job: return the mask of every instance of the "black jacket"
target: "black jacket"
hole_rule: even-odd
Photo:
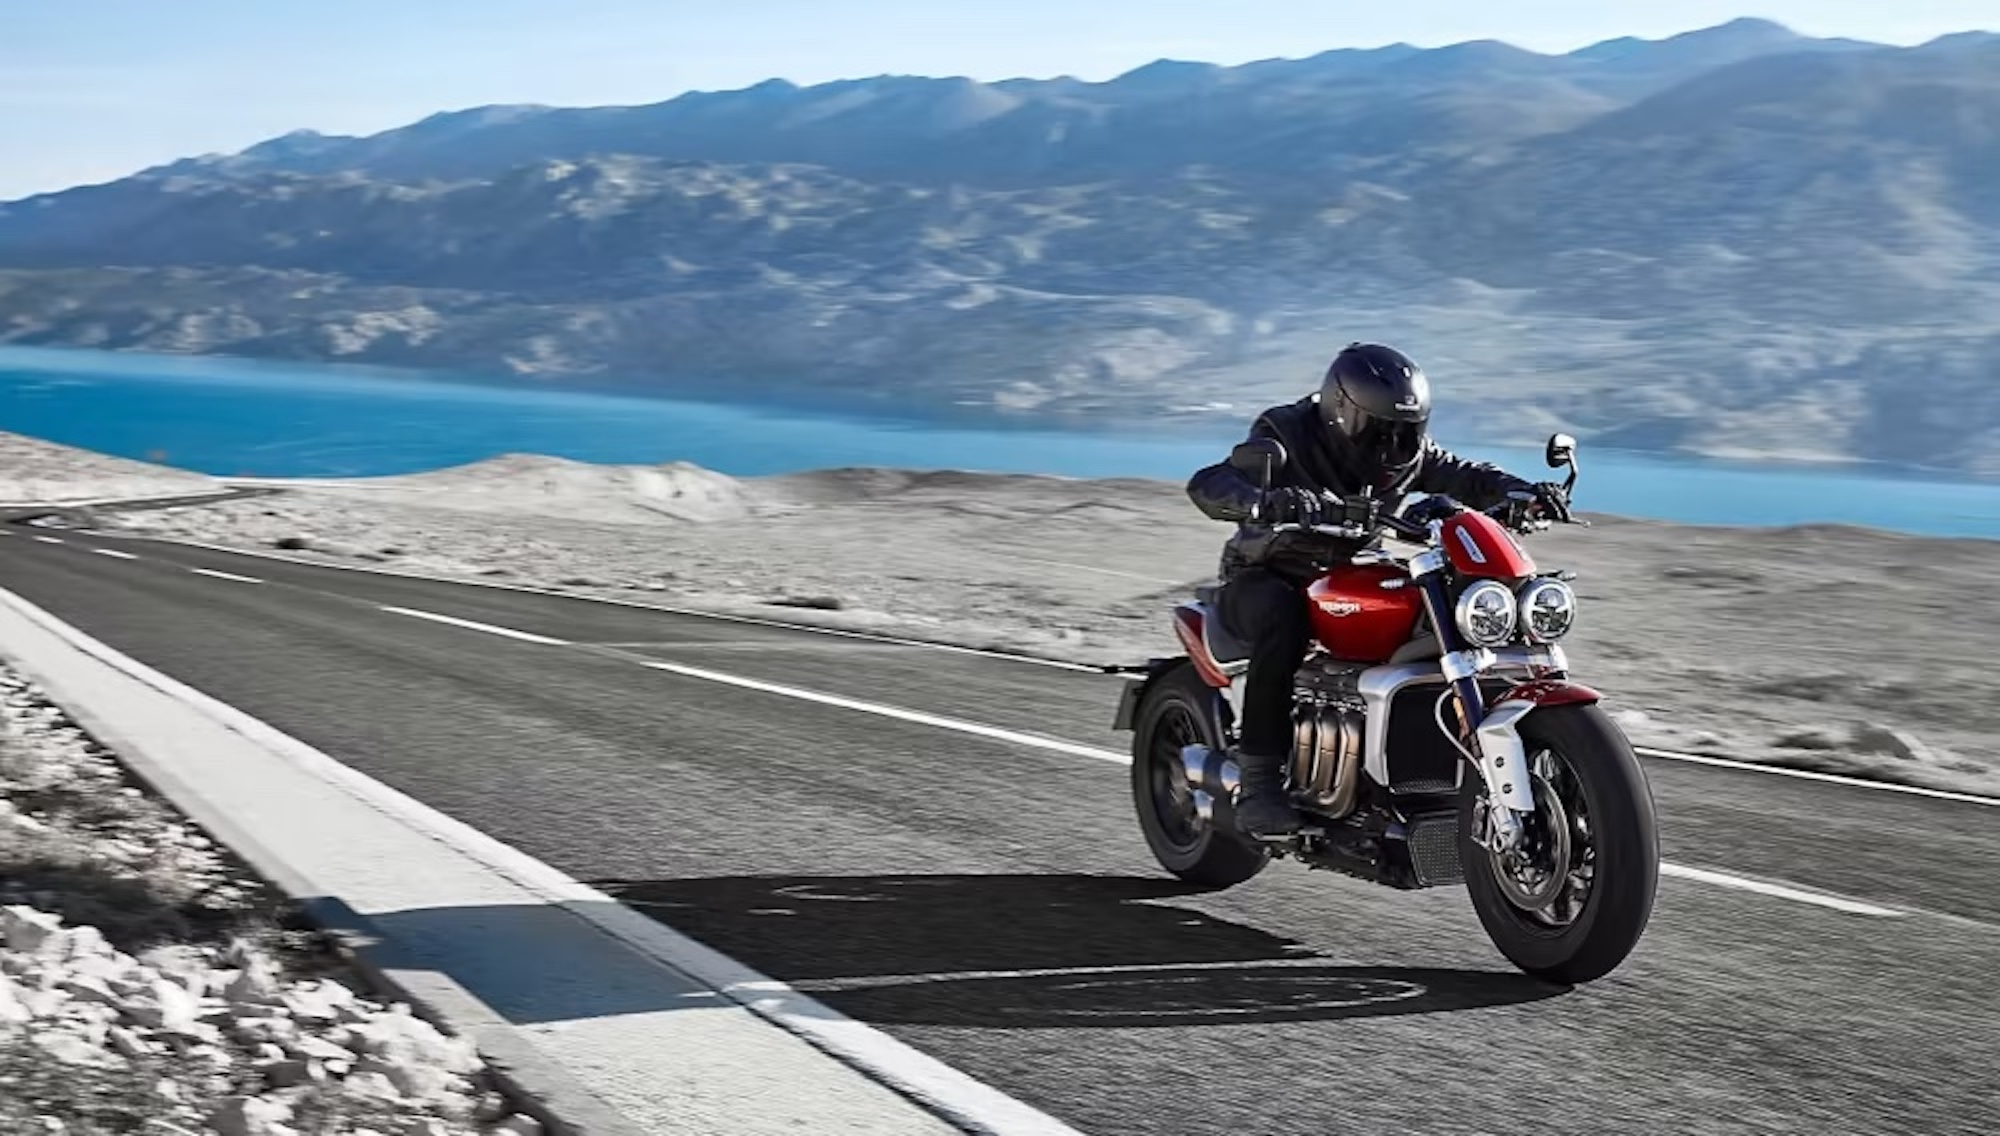
[[[1338,540],[1310,533],[1275,533],[1248,520],[1262,493],[1258,482],[1224,461],[1196,472],[1186,488],[1193,502],[1210,518],[1238,523],[1238,532],[1225,544],[1220,571],[1225,581],[1250,566],[1262,567],[1296,583],[1306,583],[1333,565],[1353,557],[1367,542]],[[1359,455],[1340,448],[1335,436],[1321,424],[1318,405],[1309,397],[1293,404],[1267,410],[1254,422],[1249,438],[1274,438],[1283,444],[1291,459],[1274,477],[1273,486],[1329,491],[1343,497],[1356,497],[1375,483],[1378,473]],[[1404,483],[1376,493],[1385,513],[1396,511],[1410,491],[1447,495],[1475,508],[1486,508],[1505,500],[1510,492],[1532,488],[1530,484],[1490,464],[1459,458],[1428,439],[1417,467]]]

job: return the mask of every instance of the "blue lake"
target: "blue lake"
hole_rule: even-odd
[[[348,477],[421,471],[513,452],[544,453],[594,462],[649,463],[684,460],[740,476],[858,465],[1181,479],[1222,454],[1247,423],[1174,433],[1088,432],[933,425],[709,403],[578,393],[489,383],[444,381],[358,369],[0,347],[0,429],[220,475]],[[1577,504],[1590,510],[1697,523],[1760,525],[1835,522],[1931,534],[2000,538],[2000,484],[1821,468],[1736,465],[1586,449]],[[1536,477],[1542,468],[1538,452],[1479,446],[1476,438],[1445,437],[1453,448]]]

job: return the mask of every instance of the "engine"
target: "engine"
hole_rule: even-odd
[[[1358,798],[1364,743],[1365,707],[1354,684],[1360,670],[1321,658],[1309,662],[1295,678],[1292,789],[1299,804],[1337,818],[1353,812]]]

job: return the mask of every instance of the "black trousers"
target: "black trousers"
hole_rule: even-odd
[[[1244,753],[1263,756],[1286,756],[1293,748],[1292,706],[1294,677],[1309,650],[1310,634],[1304,588],[1266,570],[1252,568],[1226,582],[1216,597],[1217,613],[1227,631],[1252,645],[1243,694],[1243,719],[1239,726],[1239,742]]]

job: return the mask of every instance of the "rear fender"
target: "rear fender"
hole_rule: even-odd
[[[1112,724],[1115,731],[1132,732],[1136,727],[1137,711],[1152,687],[1179,668],[1195,666],[1193,660],[1185,655],[1150,660],[1139,677],[1128,678],[1123,686]],[[1239,689],[1234,683],[1216,691],[1219,703],[1217,727],[1225,741],[1232,736],[1234,724],[1240,717]]]
[[[1233,679],[1228,670],[1216,660],[1208,645],[1206,632],[1207,620],[1212,616],[1202,604],[1188,603],[1177,606],[1173,614],[1174,630],[1198,676],[1208,685],[1221,691],[1232,687]]]

